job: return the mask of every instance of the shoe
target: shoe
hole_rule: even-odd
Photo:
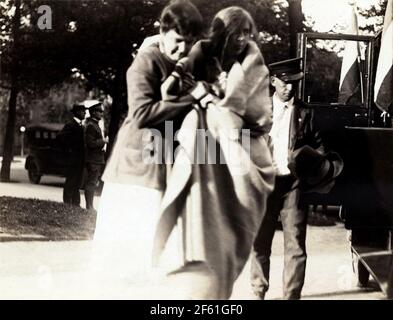
[[[283,300],[300,300],[301,298],[301,294],[297,292],[291,292],[289,293],[284,293]]]
[[[266,291],[260,291],[258,292],[254,292],[254,297],[255,295],[256,300],[265,300]]]

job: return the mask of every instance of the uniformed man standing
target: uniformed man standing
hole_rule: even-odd
[[[101,102],[97,101],[97,103],[89,107],[90,117],[87,118],[85,126],[86,160],[85,159],[86,164],[87,174],[85,186],[85,191],[86,209],[90,210],[94,208],[93,203],[95,190],[105,165],[105,152],[108,141],[108,137],[105,137],[104,133],[99,124],[100,120],[103,118],[104,110]]]
[[[300,192],[299,188],[293,188],[297,180],[288,167],[288,161],[292,153],[297,149],[307,145],[315,149],[322,149],[322,144],[317,132],[313,130],[311,120],[311,111],[303,107],[300,101],[295,100],[295,91],[297,83],[303,76],[300,66],[301,58],[297,58],[274,63],[269,66],[272,86],[275,90],[273,97],[273,125],[269,134],[273,144],[273,160],[276,171],[275,187],[268,199],[266,213],[261,225],[254,247],[251,271],[251,284],[254,292],[260,299],[264,299],[265,294],[269,287],[270,257],[273,238],[278,218],[280,216],[283,228],[284,238],[284,257],[283,290],[284,299],[300,299],[302,287],[304,283],[306,262],[306,244],[307,210],[299,203]]]

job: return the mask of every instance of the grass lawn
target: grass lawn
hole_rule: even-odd
[[[26,235],[33,235],[42,236],[49,240],[78,240],[91,239],[94,233],[96,213],[87,210],[62,203],[35,199],[28,199],[12,197],[0,197],[0,233],[17,236]]]
[[[95,227],[96,213],[87,210],[62,203],[35,199],[30,199],[0,196],[0,242],[1,240],[1,235],[22,236],[30,235],[43,237],[47,240],[83,240],[92,239]],[[339,219],[334,216],[328,216],[318,213],[310,212],[308,219],[308,224],[316,226],[331,226],[336,224]]]

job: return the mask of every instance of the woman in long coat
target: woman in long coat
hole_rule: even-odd
[[[213,20],[209,39],[196,43],[187,58],[182,60],[182,73],[192,72],[198,84],[203,82],[205,90],[198,106],[188,113],[177,135],[180,145],[177,150],[175,162],[167,181],[167,185],[161,204],[161,216],[158,223],[154,246],[154,257],[157,264],[165,260],[161,255],[168,247],[167,242],[180,216],[182,220],[185,266],[171,273],[188,285],[188,297],[201,298],[228,299],[231,295],[234,283],[249,258],[250,252],[266,208],[266,200],[273,187],[274,173],[268,135],[272,122],[272,108],[269,96],[269,73],[261,52],[256,42],[257,36],[254,21],[248,12],[239,7],[229,7],[218,12]],[[205,286],[197,285],[196,278],[205,280]]]

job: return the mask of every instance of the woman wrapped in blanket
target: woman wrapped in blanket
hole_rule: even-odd
[[[175,161],[167,180],[167,186],[161,202],[161,216],[158,223],[154,244],[154,260],[158,265],[162,262],[169,238],[180,216],[182,220],[184,266],[170,274],[175,279],[180,279],[179,286],[187,287],[188,291],[182,291],[185,298],[200,298],[227,299],[231,296],[234,283],[246,263],[266,207],[266,200],[273,187],[274,173],[268,136],[272,121],[272,107],[269,95],[269,73],[257,43],[255,23],[249,13],[242,8],[234,6],[222,10],[214,17],[209,38],[196,43],[187,58],[178,61],[171,87],[181,87],[183,75],[191,72],[197,82],[195,93],[199,100],[198,106],[187,114],[177,135],[180,146],[176,151]],[[201,129],[204,134],[201,144]]]
[[[172,270],[183,263],[182,250],[177,250],[177,239],[173,236],[173,243],[165,261],[157,272],[151,268],[152,248],[153,238],[162,195],[166,187],[166,179],[171,163],[166,163],[165,155],[170,154],[164,148],[174,140],[165,136],[165,124],[174,129],[179,127],[185,116],[192,108],[192,103],[196,101],[191,89],[194,84],[192,77],[185,78],[183,83],[187,89],[175,95],[170,93],[171,89],[165,81],[172,73],[178,60],[186,56],[203,30],[202,18],[196,7],[186,0],[171,1],[163,10],[160,19],[160,34],[155,38],[159,40],[140,50],[127,72],[128,115],[118,133],[113,150],[103,175],[104,185],[97,214],[97,220],[92,249],[90,272],[97,287],[95,294],[103,298],[162,299],[171,297],[165,290],[167,286],[161,284],[163,270]]]

